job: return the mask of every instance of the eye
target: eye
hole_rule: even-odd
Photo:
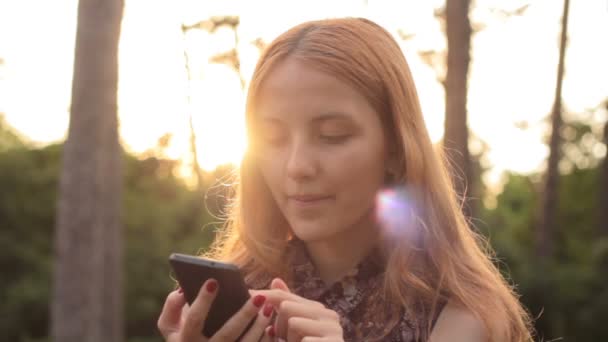
[[[340,135],[320,135],[320,139],[325,142],[331,144],[339,144],[343,143],[349,139],[351,135],[347,134],[344,134]]]
[[[285,131],[281,126],[274,124],[263,124],[258,127],[257,134],[258,139],[262,142],[271,145],[279,145],[283,143],[288,139],[287,135]]]
[[[271,134],[263,134],[261,137],[262,141],[263,141],[268,144],[277,146],[282,144],[287,140],[287,136],[285,134],[281,133],[275,133]]]
[[[332,144],[340,144],[344,143],[351,138],[356,131],[350,121],[342,119],[328,119],[320,122],[317,128],[318,139],[323,143]]]
[[[280,145],[284,143],[287,139],[287,134],[282,130],[278,128],[274,127],[275,128],[264,130],[263,129],[260,133],[260,139],[264,142],[271,145]]]

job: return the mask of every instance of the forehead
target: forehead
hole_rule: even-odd
[[[378,116],[365,97],[347,83],[335,76],[312,66],[295,58],[289,58],[276,65],[268,74],[258,89],[256,104],[254,110],[258,118],[269,118],[290,121],[303,121],[312,120],[319,115],[329,113],[340,113],[356,121],[380,120]]]

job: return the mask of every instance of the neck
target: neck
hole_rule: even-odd
[[[379,235],[374,223],[373,214],[369,213],[366,217],[356,224],[340,233],[323,240],[306,242],[306,248],[322,280],[327,284],[331,284],[340,279],[362,261],[373,249],[377,245]]]

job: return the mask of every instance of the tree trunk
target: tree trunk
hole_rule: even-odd
[[[542,258],[547,258],[552,254],[553,232],[555,230],[558,189],[558,181],[559,177],[558,164],[561,156],[560,149],[561,143],[560,135],[562,124],[562,102],[561,95],[564,71],[565,51],[567,40],[567,31],[569,7],[569,0],[565,0],[563,10],[562,27],[557,77],[554,102],[552,110],[551,119],[552,129],[549,146],[550,149],[547,168],[544,191],[542,195],[542,209],[540,223],[537,233],[537,244],[536,251],[538,256]]]
[[[600,236],[608,237],[608,151],[600,168],[600,185],[598,209],[598,229]],[[608,120],[604,127],[604,145],[608,148]],[[605,104],[606,106],[606,110],[608,110],[608,99]]]
[[[78,26],[76,40],[70,121],[67,140],[64,146],[56,222],[54,271],[51,310],[51,333],[53,341],[72,342],[123,341],[122,277],[123,251],[120,218],[122,178],[122,151],[119,143],[117,114],[118,46],[123,9],[123,0],[80,0],[78,10]]]
[[[197,181],[197,191],[201,196],[201,200],[204,196],[204,191],[203,176],[200,164],[198,158],[197,140],[197,136],[195,130],[193,120],[194,120],[192,111],[191,106],[189,100],[188,110],[190,111],[189,116],[190,147],[193,161],[192,169]]]
[[[451,167],[453,180],[457,193],[464,200],[463,212],[470,217],[473,209],[468,198],[471,192],[466,188],[472,184],[471,165],[468,144],[467,109],[467,85],[470,54],[471,27],[468,15],[469,9],[469,0],[447,0],[446,7],[447,61],[447,70],[445,82],[446,103],[445,128],[443,143]]]
[[[182,25],[182,35],[184,42],[184,49],[183,53],[184,59],[184,63],[187,79],[186,101],[188,113],[190,140],[190,150],[192,158],[192,170],[197,182],[197,191],[204,197],[203,178],[198,156],[197,145],[196,146],[197,139],[194,124],[194,114],[192,111],[192,91],[191,87],[192,79],[192,72],[190,66],[190,59],[187,50],[187,39],[186,35],[189,30],[197,27],[189,27],[185,25]]]

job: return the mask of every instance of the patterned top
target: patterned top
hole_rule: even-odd
[[[344,341],[374,341],[407,342],[427,341],[425,335],[427,324],[422,311],[418,314],[407,313],[404,308],[384,300],[381,289],[384,271],[384,264],[378,252],[374,251],[350,272],[340,280],[328,286],[320,277],[310,258],[303,242],[294,238],[287,249],[291,252],[290,265],[294,273],[288,285],[292,291],[302,297],[320,302],[339,314],[344,334]],[[434,323],[446,302],[440,302],[433,318]],[[422,332],[423,336],[416,337],[416,328]],[[265,286],[260,283],[258,288],[268,287],[269,282],[265,282]]]

